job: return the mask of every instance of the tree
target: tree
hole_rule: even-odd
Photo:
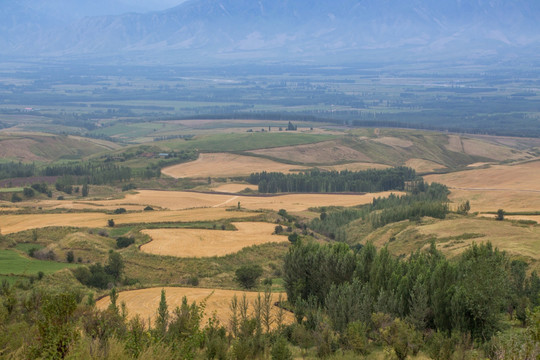
[[[161,291],[161,297],[159,305],[157,312],[156,325],[156,330],[161,338],[165,336],[169,320],[169,315],[168,306],[166,300],[165,290],[163,288]]]
[[[72,252],[71,250],[66,253],[66,259],[68,263],[73,263],[74,259],[74,255],[73,250]]]
[[[105,272],[110,275],[116,280],[119,280],[122,274],[124,267],[124,263],[122,257],[119,253],[112,251],[109,254],[108,262],[105,267]]]
[[[109,219],[108,222],[108,226],[110,227],[114,227],[115,225],[114,219]]]
[[[76,294],[63,293],[46,298],[43,303],[37,323],[38,333],[39,331],[38,342],[32,349],[33,354],[32,358],[60,359],[66,356],[72,343],[76,340],[79,335],[73,315],[77,307]]]
[[[458,206],[457,213],[464,215],[467,215],[470,210],[470,203],[468,199],[467,201],[466,201],[462,203]]]
[[[88,184],[84,183],[86,184],[83,184],[82,189],[82,196],[84,197],[88,196],[89,192],[89,188]]]
[[[25,187],[23,190],[23,195],[26,197],[33,197],[35,194],[33,189],[31,188]]]
[[[262,267],[259,265],[244,265],[236,270],[235,275],[236,275],[235,280],[239,282],[244,288],[248,289],[253,288],[256,284],[257,279],[262,275],[263,271]]]
[[[500,209],[497,211],[496,220],[500,221],[504,220],[504,214],[505,214],[503,209]]]
[[[118,249],[127,247],[132,244],[134,243],[134,239],[129,237],[120,237],[116,239],[116,245]]]

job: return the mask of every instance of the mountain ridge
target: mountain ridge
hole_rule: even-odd
[[[46,15],[33,13],[32,27],[20,21],[11,28],[1,28],[5,39],[2,52],[9,54],[52,56],[65,56],[115,54],[137,54],[153,52],[154,56],[176,53],[205,57],[252,57],[297,58],[342,53],[364,53],[376,50],[384,50],[429,56],[429,52],[465,55],[471,51],[484,54],[519,49],[540,48],[540,26],[535,19],[540,18],[540,3],[530,0],[515,2],[507,0],[475,1],[444,0],[436,4],[423,0],[404,1],[374,0],[342,0],[331,3],[319,0],[314,1],[264,0],[190,0],[167,10],[143,13],[85,17],[65,26],[52,25]]]

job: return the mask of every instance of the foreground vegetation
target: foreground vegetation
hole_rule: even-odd
[[[488,244],[473,246],[455,262],[450,262],[432,246],[429,251],[414,253],[407,260],[394,259],[385,248],[378,252],[370,243],[355,253],[344,244],[326,245],[297,241],[285,257],[283,272],[289,303],[280,300],[280,304],[293,310],[297,321],[289,325],[284,322],[284,309],[271,313],[270,292],[264,292],[251,304],[244,298],[234,297],[229,305],[229,321],[221,323],[214,315],[204,322],[205,303],[190,304],[186,297],[178,308],[169,310],[164,290],[151,324],[137,315],[128,317],[128,308],[117,302],[118,294],[114,287],[110,294],[111,305],[104,311],[96,309],[94,297],[80,287],[52,286],[45,284],[26,290],[11,286],[4,281],[1,288],[0,327],[4,335],[0,341],[3,357],[11,358],[188,359],[250,359],[257,358],[290,359],[294,356],[348,358],[383,352],[388,356],[403,359],[423,353],[435,359],[451,359],[458,353],[461,359],[485,356],[495,359],[536,359],[540,352],[540,309],[532,310],[539,302],[540,280],[536,274],[526,276],[526,265],[518,261],[509,261],[508,257]],[[104,271],[113,279],[121,274],[122,270],[111,258]],[[42,281],[58,281],[45,277]]]

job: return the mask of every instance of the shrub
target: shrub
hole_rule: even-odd
[[[108,222],[108,226],[110,227],[114,227],[115,225],[115,223],[113,219],[109,219]]]
[[[124,237],[120,237],[116,239],[116,244],[117,248],[125,248],[134,243],[134,239],[132,238]]]
[[[136,189],[136,185],[132,183],[128,183],[130,184],[127,184],[122,187],[122,191],[128,191],[134,189]]]
[[[293,233],[289,235],[288,238],[289,241],[294,244],[297,241],[299,237],[297,233]]]
[[[257,279],[262,275],[263,271],[262,267],[259,265],[244,265],[236,270],[235,275],[236,275],[235,280],[239,282],[244,288],[248,289],[253,288],[256,284]]]
[[[17,193],[13,193],[11,197],[11,202],[18,202],[22,201],[22,199]]]
[[[144,211],[153,211],[154,209],[150,206],[146,206],[144,209]]]
[[[31,188],[25,187],[23,190],[23,195],[26,197],[33,197],[35,194],[33,189]]]
[[[199,280],[198,276],[191,276],[187,281],[188,285],[194,286],[198,286],[199,284]]]
[[[71,251],[71,250],[66,253],[66,259],[68,263],[73,263],[74,261],[74,257],[75,259],[73,251]]]
[[[122,214],[127,212],[128,211],[124,208],[118,208],[114,210],[114,214]]]

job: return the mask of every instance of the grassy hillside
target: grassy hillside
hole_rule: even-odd
[[[334,139],[323,146],[308,148],[301,146],[256,151],[249,154],[293,163],[309,165],[326,165],[359,162],[369,162],[394,166],[409,164],[418,165],[420,173],[425,170],[420,168],[428,162],[432,171],[438,169],[445,171],[458,169],[477,162],[496,162],[521,160],[534,158],[538,147],[540,143],[522,141],[501,141],[501,138],[489,137],[478,138],[470,135],[462,135],[414,130],[394,129],[356,129]],[[333,158],[327,154],[336,154]]]
[[[241,151],[296,145],[315,143],[327,140],[335,139],[335,135],[326,135],[289,132],[255,132],[253,133],[243,133],[219,134],[197,137],[191,140],[171,141],[166,141],[157,143],[160,147],[176,150],[198,149],[199,151],[206,152]]]
[[[531,265],[530,269],[540,270],[540,226],[522,223],[515,221],[496,221],[495,219],[470,217],[452,215],[444,220],[425,218],[418,222],[408,220],[388,225],[369,233],[364,232],[365,228],[358,222],[351,224],[348,229],[348,233],[365,245],[366,241],[371,241],[378,247],[387,246],[391,253],[401,256],[406,256],[415,251],[427,247],[431,241],[435,241],[437,248],[450,258],[456,257],[474,242],[478,243],[490,241],[496,247],[508,253],[514,258],[522,259]]]
[[[0,134],[0,158],[6,161],[14,161],[33,162],[31,161],[46,162],[65,159],[74,160],[80,159],[98,153],[118,148],[117,144],[101,140],[88,139],[79,137],[31,133],[15,133],[13,134]]]

